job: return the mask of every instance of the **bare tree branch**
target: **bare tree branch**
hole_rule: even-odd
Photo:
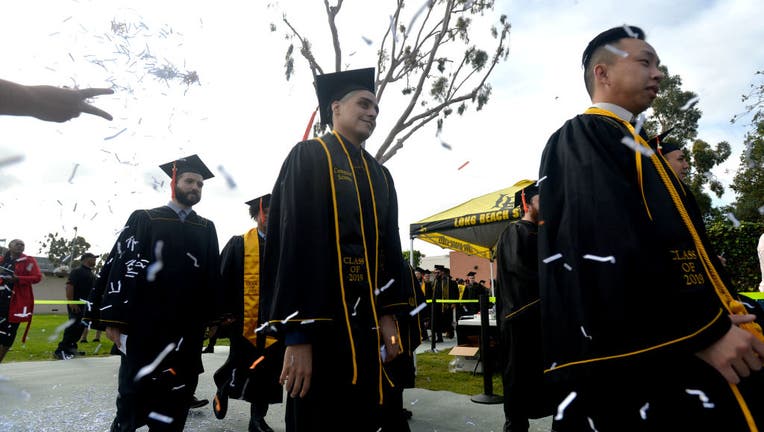
[[[328,0],[324,0],[324,3],[327,14],[328,21],[332,37],[332,39],[335,55],[335,72],[341,71],[341,60],[342,56],[338,33],[335,21],[336,17],[340,10],[343,2],[343,0],[338,0],[337,5],[333,7],[329,5]]]
[[[392,157],[403,147],[403,143],[412,135],[423,126],[438,117],[438,113],[434,113],[427,118],[421,120],[418,124],[411,128],[409,130],[404,136],[396,140],[396,144],[391,148],[383,155],[377,158],[379,163],[383,164]]]
[[[301,36],[284,15],[283,20],[300,42],[301,46],[300,53],[308,62],[314,77],[320,74],[324,73],[322,69],[315,59],[312,53],[309,42]]]

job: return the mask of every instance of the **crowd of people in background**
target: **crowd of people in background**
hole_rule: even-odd
[[[230,240],[220,255],[215,224],[193,211],[212,173],[196,154],[160,165],[171,180],[171,200],[164,206],[132,212],[96,279],[93,271],[96,255],[85,253],[65,284],[69,324],[53,356],[64,361],[80,354],[77,343],[84,341],[83,320],[112,340],[120,360],[113,431],[133,431],[147,424],[152,431],[182,431],[190,408],[206,404],[196,398],[205,328],[211,324],[232,343],[227,361],[214,375],[213,413],[223,420],[230,398],[250,402],[250,431],[273,431],[265,421],[268,405],[281,402],[286,392],[286,431],[406,431],[411,413],[402,407],[402,388],[413,387],[414,351],[422,340],[454,338],[457,318],[478,313],[476,301],[490,292],[472,271],[455,280],[446,266],[410,269],[401,256],[396,189],[391,174],[361,146],[374,131],[378,112],[372,68],[316,76],[321,123],[332,132],[297,143],[284,162],[271,193],[246,203],[257,226]],[[622,26],[598,34],[583,51],[582,67],[592,106],[551,135],[543,154],[537,183],[519,190],[514,202],[523,209],[523,219],[510,225],[498,241],[497,313],[503,361],[505,432],[528,431],[530,419],[554,414],[554,431],[669,430],[680,421],[687,430],[755,430],[764,426],[764,341],[759,318],[738,299],[709,240],[692,194],[682,183],[688,167],[681,150],[643,133],[636,118],[652,104],[663,78],[657,53],[638,27]],[[34,309],[32,286],[43,277],[34,258],[24,254],[24,241],[15,239],[0,260],[0,362],[13,344],[21,323],[30,322]],[[64,122],[84,112],[111,119],[110,115],[84,102],[110,89],[69,90],[22,86],[0,80],[0,113]],[[764,285],[764,234],[758,247]],[[412,312],[427,299],[430,314]],[[330,415],[341,404],[342,416]]]

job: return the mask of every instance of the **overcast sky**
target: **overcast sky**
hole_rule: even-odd
[[[5,43],[0,78],[28,84],[77,85],[81,87],[118,87],[116,95],[96,98],[95,104],[115,115],[113,123],[88,115],[63,124],[13,117],[0,117],[0,160],[21,155],[22,162],[0,167],[0,239],[23,238],[31,255],[49,231],[72,237],[75,225],[97,252],[107,252],[132,209],[164,205],[169,199],[168,182],[156,165],[197,152],[218,176],[208,181],[196,212],[216,222],[221,248],[230,236],[245,232],[251,225],[243,202],[270,191],[285,155],[300,138],[316,104],[309,72],[302,58],[296,57],[296,75],[288,83],[282,74],[286,46],[281,33],[281,7],[253,1],[198,2],[152,1],[26,1],[6,5],[0,19],[0,36]],[[730,125],[730,118],[744,109],[739,97],[748,90],[756,70],[764,68],[763,27],[764,3],[759,0],[715,1],[648,1],[624,3],[601,0],[524,1],[496,1],[495,16],[506,13],[512,25],[509,59],[497,67],[490,81],[494,91],[485,109],[446,121],[441,139],[453,147],[447,151],[435,135],[434,125],[419,131],[389,163],[398,191],[402,242],[407,249],[409,224],[474,197],[537,176],[540,155],[548,137],[567,119],[585,110],[589,101],[582,82],[581,53],[587,42],[601,30],[626,23],[641,26],[671,73],[681,75],[684,88],[700,95],[701,120],[698,137],[713,144],[726,139],[733,147],[733,157],[714,173],[728,186],[737,167],[747,124]],[[346,0],[338,24],[349,69],[374,64],[375,46],[387,28],[395,1]],[[286,13],[305,34],[313,37],[319,61],[327,66],[331,60],[321,0],[286,2]],[[146,52],[157,58],[158,66],[171,64],[181,71],[197,71],[200,83],[187,86],[174,79],[166,83],[147,72]],[[382,100],[377,132],[367,143],[372,154],[386,134],[399,102],[393,97]],[[128,24],[133,36],[126,41],[114,37],[111,21]],[[414,246],[431,256],[447,252],[417,241]],[[422,5],[417,1],[409,1],[409,17]],[[280,31],[271,33],[268,26],[276,22]],[[487,25],[474,30],[486,35]],[[723,202],[735,199],[729,192]]]

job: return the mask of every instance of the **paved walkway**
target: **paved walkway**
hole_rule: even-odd
[[[59,431],[107,431],[114,415],[115,405],[118,357],[82,358],[66,361],[0,363],[0,431],[28,432]],[[469,396],[442,391],[438,392],[420,389],[409,389],[404,392],[404,405],[415,413],[410,423],[412,432],[502,431],[503,413],[501,405],[482,405],[471,402]],[[209,405],[190,412],[185,430],[202,432],[246,431],[249,418],[248,404],[231,399],[227,417],[223,420],[216,420]],[[204,354],[203,359],[206,372],[200,376],[197,397],[210,399],[215,391],[211,374],[224,362],[229,348],[218,346],[214,354]],[[284,432],[284,404],[272,405],[266,419],[277,432]],[[551,418],[534,421],[530,430],[535,432],[550,431]],[[438,345],[438,349],[449,349],[453,342]]]

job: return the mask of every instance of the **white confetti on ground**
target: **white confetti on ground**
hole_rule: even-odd
[[[175,347],[175,343],[169,343],[166,347],[157,357],[153,362],[141,368],[136,375],[134,379],[136,382],[147,375],[153,372],[156,368],[161,362]]]
[[[589,254],[583,255],[583,259],[586,259],[601,262],[609,262],[613,264],[615,264],[616,260],[614,256],[600,256]]]

